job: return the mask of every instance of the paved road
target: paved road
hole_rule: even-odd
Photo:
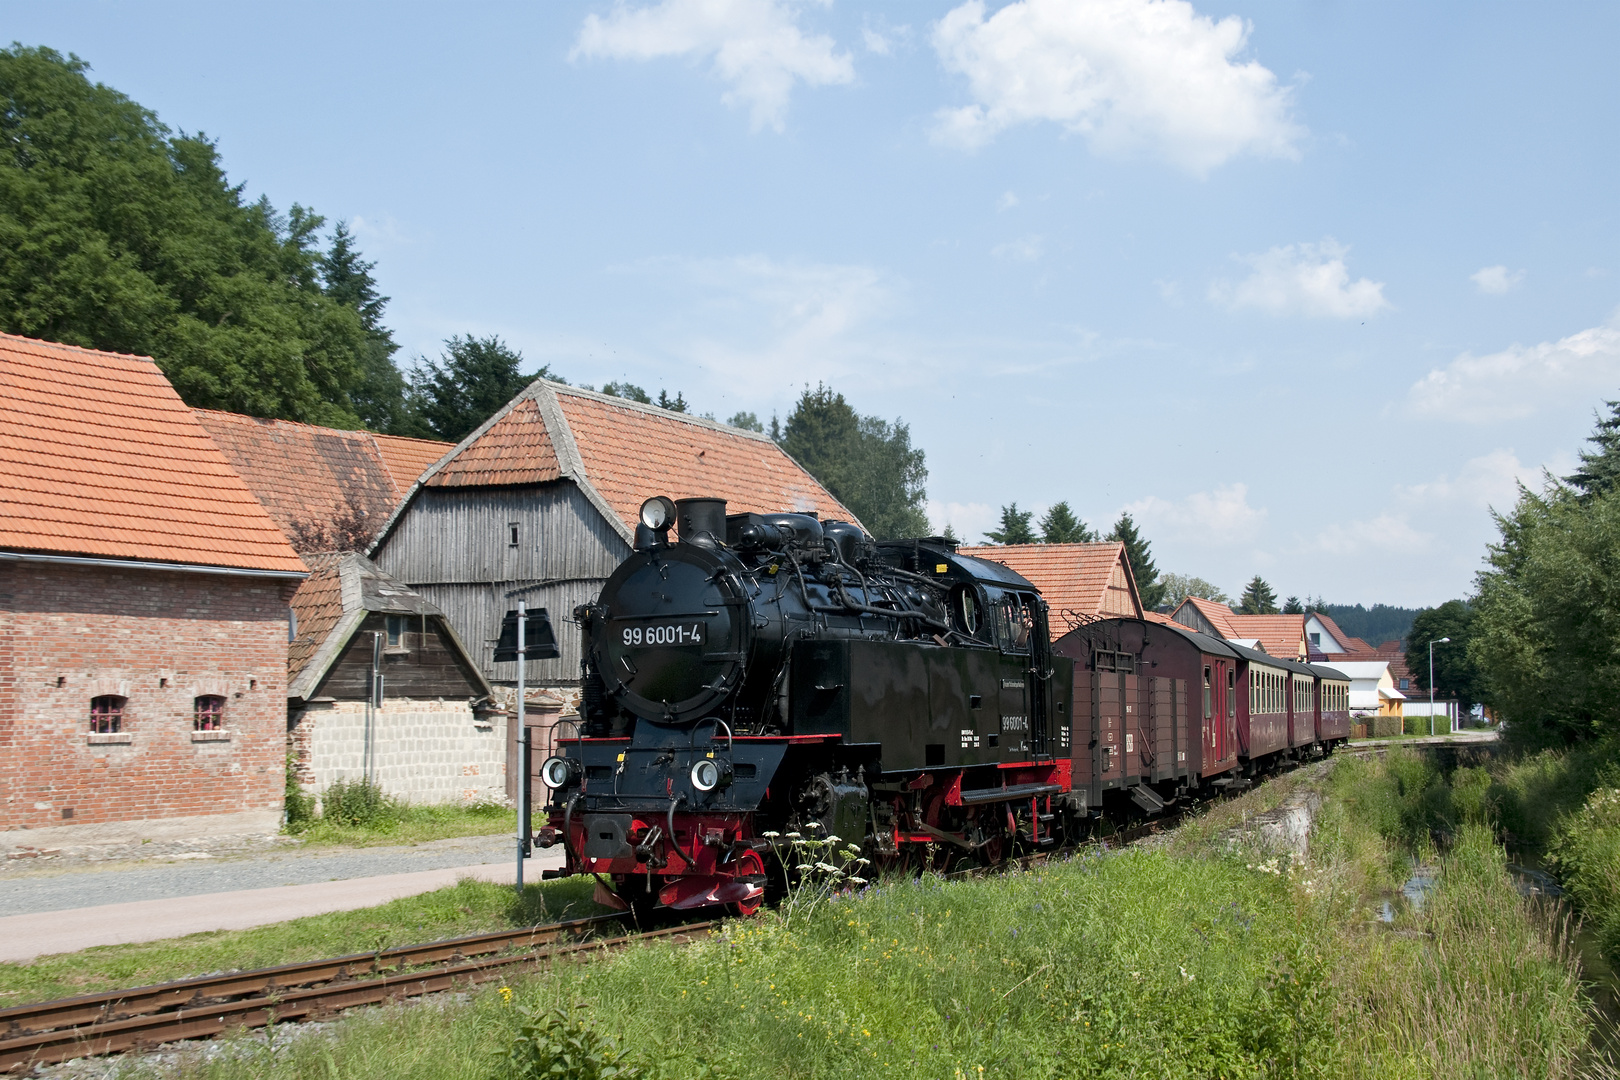
[[[102,905],[174,898],[493,864],[516,864],[511,836],[497,835],[435,841],[412,846],[345,849],[326,851],[279,850],[255,853],[250,857],[222,857],[151,864],[139,863],[108,869],[92,865],[53,871],[42,867],[22,875],[0,878],[0,917],[84,908]]]
[[[515,859],[511,862],[489,863],[237,891],[184,895],[62,910],[52,910],[0,918],[0,962],[27,962],[39,956],[78,951],[96,946],[152,941],[215,930],[237,930],[337,911],[355,910],[449,886],[466,876],[505,884],[514,881]],[[526,863],[525,880],[538,880],[543,869],[562,865],[562,849],[553,848]]]

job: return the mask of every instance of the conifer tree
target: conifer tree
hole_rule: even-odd
[[[1129,512],[1123,512],[1106,538],[1109,542],[1120,542],[1124,544],[1127,557],[1144,610],[1156,610],[1163,597],[1164,586],[1158,579],[1159,575],[1152,556],[1149,542],[1142,537]]]
[[[1580,467],[1564,480],[1577,489],[1582,498],[1588,499],[1614,490],[1620,480],[1620,401],[1607,401],[1611,416],[1599,419],[1589,440],[1593,448],[1580,450]]]
[[[1240,598],[1239,614],[1253,615],[1264,614],[1277,614],[1279,610],[1274,590],[1258,573],[1247,585]]]
[[[1003,545],[1031,544],[1037,542],[1030,524],[1034,511],[1019,511],[1016,502],[1002,507],[1000,528],[986,532],[987,538],[993,543]]]
[[[1060,501],[1051,507],[1039,522],[1042,534],[1040,540],[1045,543],[1091,543],[1097,541],[1097,535],[1082,520],[1078,519],[1066,501]]]

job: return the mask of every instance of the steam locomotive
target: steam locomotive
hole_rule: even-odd
[[[643,504],[631,554],[610,577],[597,601],[574,610],[585,640],[580,726],[538,770],[551,799],[540,846],[565,845],[565,874],[593,873],[600,899],[613,905],[682,910],[716,905],[751,914],[788,870],[776,864],[771,837],[793,833],[838,837],[881,866],[966,859],[995,864],[1012,850],[1051,847],[1089,827],[1110,802],[1128,796],[1147,812],[1261,763],[1240,759],[1236,737],[1204,752],[1204,730],[1227,726],[1209,693],[1195,724],[1186,677],[1126,674],[1154,644],[1186,633],[1144,623],[1126,651],[1119,633],[1092,626],[1053,642],[1045,603],[1032,583],[998,563],[966,556],[945,538],[875,542],[854,524],[795,514],[727,514],[724,500],[654,498]],[[1169,721],[1141,732],[1141,720],[1162,715]]]

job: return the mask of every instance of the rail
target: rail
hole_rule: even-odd
[[[282,1022],[320,1019],[351,1008],[469,987],[551,959],[586,956],[646,941],[685,940],[719,925],[713,920],[606,938],[591,938],[591,932],[623,917],[609,915],[313,961],[75,997],[0,1010],[0,1072],[16,1072],[78,1058],[121,1052]]]

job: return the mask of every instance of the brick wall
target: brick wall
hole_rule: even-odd
[[[287,610],[296,583],[222,575],[0,562],[0,831],[208,815],[251,814],[266,821],[281,809],[286,738]],[[123,727],[128,743],[89,738],[90,701],[106,693],[128,698]],[[206,693],[226,697],[224,724],[229,740],[194,741],[193,698]]]

